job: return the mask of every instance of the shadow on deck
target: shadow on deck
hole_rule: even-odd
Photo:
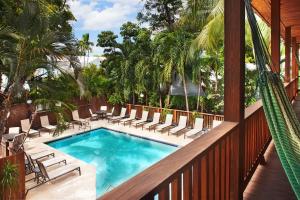
[[[273,142],[271,142],[265,154],[266,165],[260,165],[255,172],[245,191],[243,196],[245,200],[263,200],[267,199],[278,200],[283,200],[285,199],[290,200],[297,199],[293,191],[286,175],[280,161],[278,156]],[[298,97],[294,104],[294,108],[299,120],[300,118],[300,98]]]

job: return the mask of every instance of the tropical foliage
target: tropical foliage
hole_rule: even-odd
[[[144,8],[138,15],[139,24],[128,22],[122,25],[120,29],[121,40],[111,31],[103,31],[98,36],[97,46],[103,47],[106,60],[100,64],[111,87],[106,93],[111,97],[111,101],[149,104],[163,107],[180,108],[188,110],[200,110],[204,112],[222,113],[223,107],[224,79],[223,81],[224,65],[224,0],[208,0],[198,1],[188,0],[184,6],[182,1],[156,0],[145,0]],[[246,106],[252,103],[257,99],[256,88],[256,69],[246,69]],[[246,63],[254,63],[251,37],[248,24],[246,24]],[[174,77],[179,77],[183,88],[183,96],[172,96],[170,88],[174,82]],[[190,80],[198,87],[197,96],[190,96],[188,91],[190,87],[186,84]],[[147,23],[150,28],[143,28],[142,23]],[[264,35],[268,35],[267,29]]]
[[[9,110],[12,104],[19,99],[27,99],[29,94],[36,98],[43,96],[44,99],[55,101],[63,98],[53,94],[53,92],[59,91],[63,92],[63,89],[58,90],[55,79],[58,73],[70,80],[74,80],[79,72],[78,62],[74,58],[77,54],[77,44],[72,37],[72,29],[69,23],[70,20],[75,20],[64,0],[59,1],[41,0],[35,1],[31,0],[15,1],[0,0],[1,19],[0,20],[0,70],[1,79],[0,118],[0,138],[4,130],[5,124]],[[75,74],[73,77],[66,73],[67,69],[59,66],[56,61],[63,59],[69,60],[70,66],[74,68]]]
[[[75,20],[66,2],[62,0],[33,0],[15,1],[0,0],[1,23],[0,28],[0,62],[1,104],[0,130],[2,134],[9,107],[16,102],[23,102],[29,98],[37,102],[51,101],[48,105],[54,105],[53,109],[60,112],[55,106],[57,102],[62,103],[66,100],[79,96],[90,98],[94,96],[105,96],[111,104],[138,103],[169,108],[175,108],[213,113],[222,113],[223,107],[224,82],[223,78],[224,68],[224,0],[183,1],[179,0],[143,0],[144,7],[137,15],[137,23],[127,22],[121,26],[119,35],[109,30],[100,32],[96,44],[91,43],[89,33],[84,34],[79,41],[73,39],[70,21]],[[258,97],[256,91],[256,67],[252,69],[246,67],[246,80],[245,87],[246,105],[253,103]],[[89,58],[93,45],[103,48],[104,59],[99,65],[89,64]],[[251,40],[249,25],[246,23],[246,63],[254,63],[253,46]],[[174,84],[174,80],[179,80],[182,90],[181,95],[174,96],[170,89]],[[266,40],[269,41],[269,28],[260,22]],[[83,68],[79,67],[78,56],[84,56]],[[196,94],[190,94],[191,82],[197,89]],[[68,66],[62,66],[58,64],[60,60],[68,61]],[[70,104],[62,104],[67,108],[72,109]]]

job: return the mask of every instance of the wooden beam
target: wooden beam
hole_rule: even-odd
[[[290,60],[291,58],[291,27],[289,26],[290,27],[286,27],[285,34],[285,78],[285,82],[290,82],[290,78],[291,64]]]
[[[297,76],[298,67],[297,63],[296,58],[298,52],[297,51],[298,47],[297,42],[295,37],[293,37],[292,40],[292,79],[295,79]]]
[[[280,0],[271,0],[271,54],[273,65],[272,69],[276,72],[279,73],[280,73]]]
[[[224,77],[224,117],[225,121],[238,122],[237,134],[235,134],[233,140],[231,148],[231,156],[233,157],[240,158],[237,160],[231,160],[230,177],[231,180],[230,185],[230,199],[243,199],[243,189],[244,143],[244,112],[245,108],[244,104],[245,98],[244,86],[245,82],[245,10],[244,1],[240,0],[226,0],[224,7],[224,17],[225,25],[224,29],[225,33],[225,38],[224,42],[225,46]]]

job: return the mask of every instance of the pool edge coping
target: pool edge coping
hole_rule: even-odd
[[[122,131],[116,130],[114,129],[101,126],[93,129],[87,130],[69,135],[58,138],[51,139],[47,141],[41,142],[49,146],[48,143],[54,142],[65,139],[73,137],[80,135],[86,134],[91,131],[94,131],[100,129],[106,129],[112,131],[118,132],[118,133],[127,135],[138,138],[148,140],[150,141],[159,143],[171,146],[178,148],[181,148],[182,146],[183,145],[173,144],[175,143],[170,143],[163,141],[147,137],[137,135],[130,133],[129,133]]]

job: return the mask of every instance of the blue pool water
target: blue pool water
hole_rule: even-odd
[[[61,151],[79,159],[95,166],[96,168],[96,182],[97,196],[101,196],[106,192],[119,185],[150,166],[173,152],[177,149],[176,147],[152,141],[131,136],[106,129],[100,128],[102,129],[92,130],[87,133],[49,143],[47,144]]]

